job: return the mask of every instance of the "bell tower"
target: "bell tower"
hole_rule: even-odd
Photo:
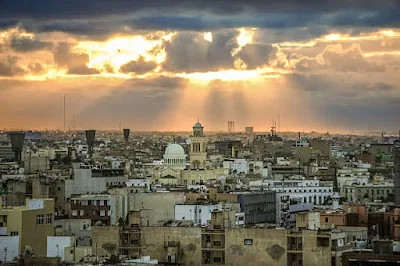
[[[204,131],[203,130],[204,128],[200,122],[198,121],[193,127],[193,135],[189,138],[191,139],[190,152],[189,151],[190,159],[190,168],[193,169],[205,169],[205,164],[207,155],[206,148],[208,140],[204,135]]]

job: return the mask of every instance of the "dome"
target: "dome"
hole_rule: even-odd
[[[165,155],[185,155],[185,153],[183,147],[181,145],[173,143],[168,145],[165,151]]]
[[[202,124],[199,122],[198,122],[192,127],[197,128],[203,128]]]

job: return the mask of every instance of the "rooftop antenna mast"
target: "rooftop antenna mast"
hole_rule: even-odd
[[[65,133],[66,131],[66,97],[64,93],[64,107],[63,112],[64,110],[63,121],[64,119],[63,124],[63,129]]]

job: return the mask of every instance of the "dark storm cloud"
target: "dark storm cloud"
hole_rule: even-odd
[[[340,0],[321,2],[317,0],[300,1],[292,0],[279,1],[271,0],[264,1],[254,0],[233,0],[229,1],[217,0],[197,0],[193,1],[179,0],[164,1],[160,0],[134,1],[116,0],[111,3],[105,0],[89,1],[72,0],[55,2],[50,0],[33,1],[25,0],[8,0],[0,2],[0,28],[8,27],[22,21],[26,27],[42,32],[60,31],[79,35],[102,36],[109,35],[113,33],[129,33],[131,29],[138,30],[183,30],[206,31],[228,28],[247,27],[267,28],[287,31],[291,29],[306,29],[306,35],[317,36],[329,28],[352,27],[368,28],[375,27],[400,27],[400,5],[398,1],[382,1],[364,0],[344,1]],[[25,24],[23,20],[34,20]],[[304,37],[304,35],[297,35],[297,39]]]
[[[212,42],[205,41],[202,34],[184,32],[180,33],[170,42],[165,42],[165,47],[167,54],[167,58],[163,65],[163,68],[170,71],[185,72],[216,71],[222,69],[228,69],[233,67],[234,59],[231,54],[233,48],[237,47],[237,43],[233,40],[237,33],[234,31],[230,31],[224,32],[213,33],[213,38]]]
[[[152,61],[148,61],[147,63],[143,57],[139,57],[138,60],[134,61],[131,61],[121,66],[120,71],[124,73],[135,73],[140,75],[141,74],[145,74],[145,73],[153,71],[157,66],[157,64],[156,63]]]
[[[18,59],[18,57],[12,56],[8,56],[6,60],[4,60],[0,61],[0,76],[10,77],[22,75],[26,72],[22,69],[22,68],[17,65]]]
[[[49,42],[45,42],[38,40],[34,38],[30,38],[21,36],[13,36],[11,40],[11,48],[16,51],[19,52],[29,52],[46,49],[50,48],[54,45],[53,44]]]
[[[77,53],[72,53],[70,49],[70,45],[67,43],[59,43],[55,50],[53,54],[54,56],[54,60],[57,65],[61,67],[68,67],[68,74],[87,75],[97,74],[100,72],[95,69],[89,68],[85,65],[89,62],[89,56],[84,53],[79,54]]]
[[[158,118],[166,111],[170,111],[174,106],[178,106],[181,92],[188,84],[188,80],[181,78],[175,78],[162,76],[157,78],[147,79],[130,79],[113,90],[107,95],[91,106],[80,115],[93,122],[103,122],[118,121],[122,120],[129,121],[141,127],[153,127],[158,128],[155,124]]]
[[[172,0],[168,1],[158,0],[136,1],[116,0],[112,2],[105,0],[82,1],[78,0],[63,0],[55,2],[51,0],[32,1],[28,0],[3,0],[0,4],[0,17],[7,16],[7,17],[44,19],[55,18],[90,18],[102,16],[119,15],[155,11],[164,11],[164,12],[181,10],[194,11],[201,11],[219,15],[226,15],[227,14],[236,15],[247,12],[264,13],[290,12],[294,13],[305,12],[331,12],[356,9],[354,10],[373,11],[384,9],[389,11],[399,7],[398,1],[394,0],[382,1],[377,2],[373,0],[328,1],[323,4],[318,0],[308,0],[304,1],[292,0],[284,0],[280,1],[270,0],[261,1],[257,0],[233,0],[229,1],[219,0],[195,0],[191,1],[181,0]]]

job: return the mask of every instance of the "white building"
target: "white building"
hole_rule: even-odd
[[[128,179],[123,174],[123,169],[93,169],[89,166],[83,165],[79,165],[78,167],[73,169],[73,179],[65,180],[65,197],[70,198],[72,194],[93,194],[105,192],[108,186],[120,186],[125,185]]]
[[[182,146],[178,144],[174,143],[168,145],[163,156],[164,160],[164,166],[169,168],[182,170],[186,168],[186,155]]]
[[[263,169],[264,171],[263,162],[261,161],[248,161],[245,159],[228,159],[223,161],[223,168],[228,170],[231,172],[235,172],[239,174],[259,174],[263,176],[264,176],[264,174]]]
[[[324,182],[317,180],[307,180],[300,176],[296,176],[289,180],[266,180],[250,181],[250,190],[270,190],[276,192],[276,206],[277,212],[276,221],[278,226],[286,226],[294,224],[295,220],[295,215],[296,213],[313,209],[314,205],[322,205],[327,203],[327,200],[333,196],[333,182]]]
[[[244,217],[244,213],[240,212],[240,204],[225,204],[203,205],[188,205],[175,205],[175,220],[180,221],[192,221],[196,225],[201,225],[203,226],[208,225],[211,218],[211,213],[214,211],[218,211],[231,210],[235,211],[235,225],[244,225],[245,222]]]
[[[368,168],[346,168],[342,169],[338,169],[336,174],[339,191],[341,196],[346,197],[345,195],[346,195],[345,187],[350,186],[353,184],[359,184],[364,185],[368,183],[370,178],[370,174],[368,170]]]
[[[5,258],[6,262],[10,262],[14,260],[14,258],[18,257],[19,255],[19,246],[20,236],[11,236],[1,235],[0,238],[0,260],[4,262]]]
[[[48,236],[47,239],[47,257],[60,257],[61,261],[65,261],[65,248],[72,247],[75,245],[75,237],[71,236]]]

